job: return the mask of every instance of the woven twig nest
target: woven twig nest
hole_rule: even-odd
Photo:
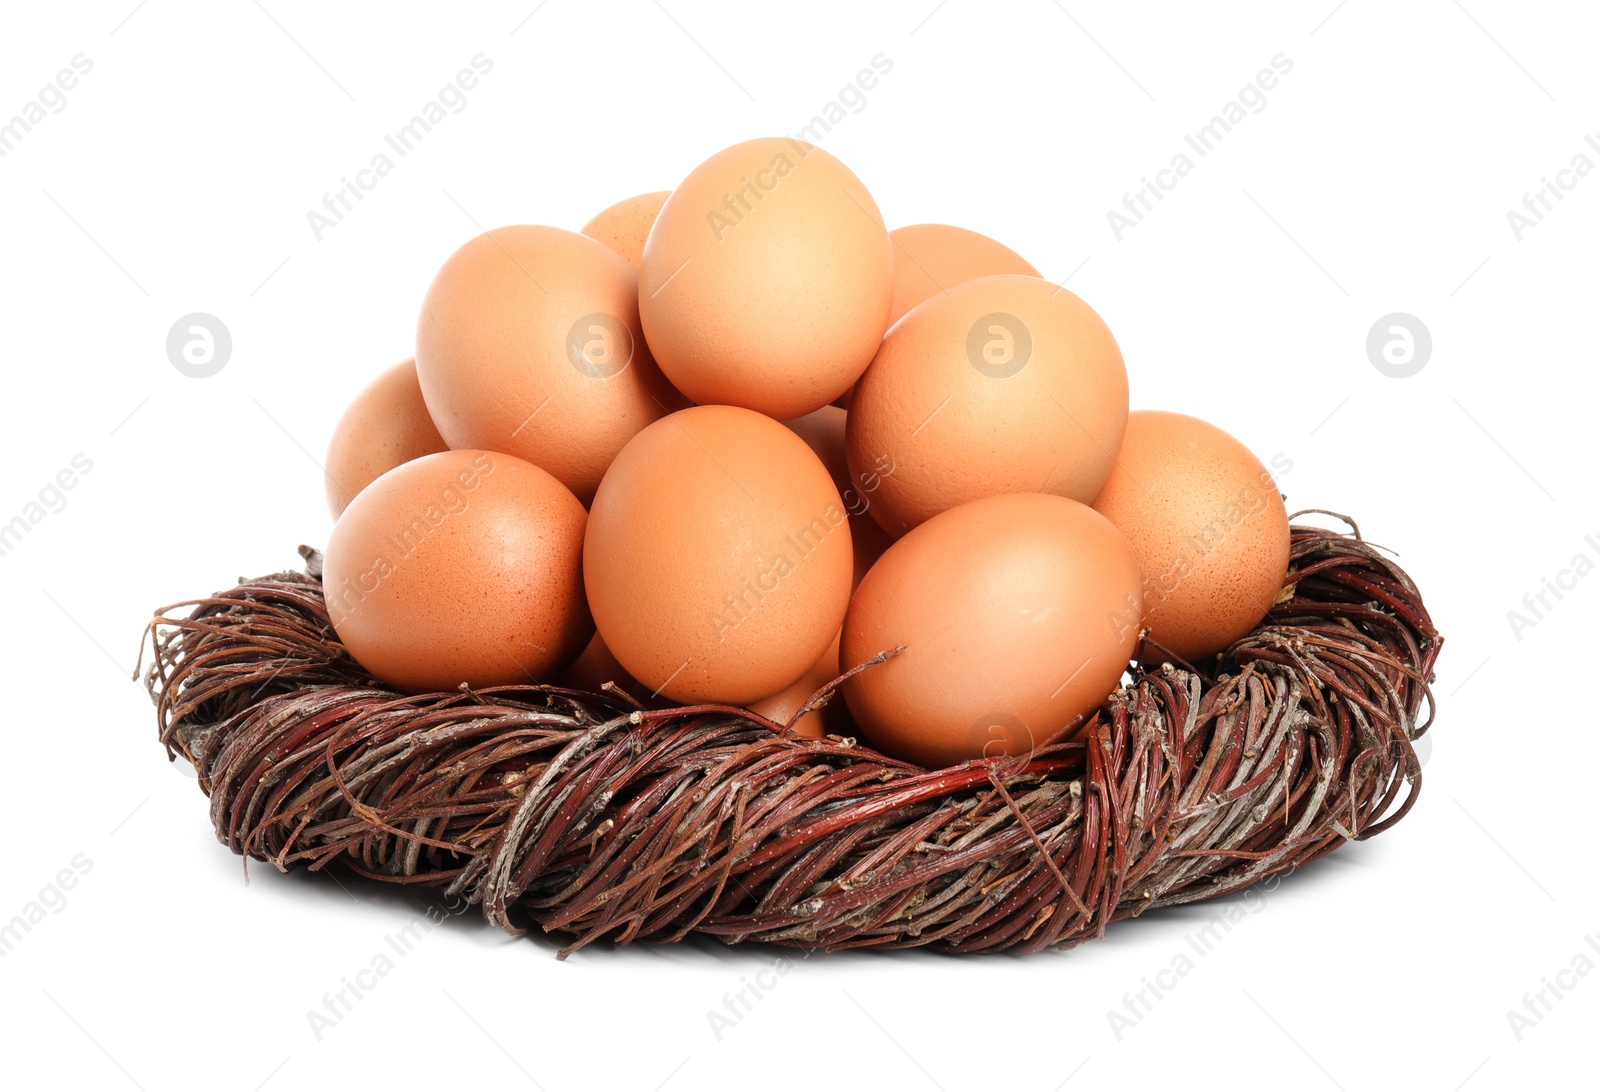
[[[317,554],[306,549],[307,573],[284,572],[164,610],[150,626],[154,660],[145,679],[157,706],[162,743],[194,764],[219,838],[234,851],[286,869],[339,867],[382,881],[448,889],[513,933],[533,924],[564,938],[563,955],[597,940],[668,942],[694,934],[820,948],[929,946],[952,951],[1029,951],[1074,945],[1147,910],[1225,895],[1389,829],[1415,802],[1422,772],[1413,745],[1433,719],[1429,680],[1441,641],[1408,575],[1357,535],[1295,526],[1287,584],[1267,620],[1203,672],[1166,664],[1141,671],[1107,701],[1081,738],[1023,755],[928,771],[886,758],[848,739],[805,740],[743,709],[713,706],[645,710],[620,691],[589,693],[532,685],[407,697],[382,688],[341,647],[324,608]]]

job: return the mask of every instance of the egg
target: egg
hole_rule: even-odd
[[[645,343],[638,323],[636,271],[622,257],[595,240],[556,228],[524,225],[496,229],[471,240],[450,256],[427,292],[418,326],[416,360],[423,397],[441,435],[451,447],[501,451],[541,466],[587,503],[610,462],[635,432],[686,403],[662,376]]]
[[[885,754],[932,768],[978,758],[1023,755],[1067,733],[1099,706],[1116,687],[1139,637],[1141,569],[1126,539],[1108,520],[1080,502],[1050,494],[1011,494],[976,500],[933,516],[891,545],[854,593],[842,632],[841,665],[855,666],[886,650],[903,646],[905,651],[852,677],[843,686],[849,709],[866,742]]]
[[[464,682],[474,687],[545,681],[575,658],[594,632],[582,587],[581,558],[586,512],[573,494],[545,470],[505,454],[455,449],[410,461],[380,476],[355,497],[334,526],[324,555],[323,586],[331,621],[345,647],[373,676],[404,692],[447,691]]]
[[[659,191],[628,198],[601,211],[580,229],[581,234],[605,244],[637,269],[641,263],[645,241],[656,218],[671,191]]]
[[[825,466],[839,491],[849,517],[854,558],[852,589],[859,584],[867,571],[893,540],[868,514],[875,477],[869,473],[859,487],[851,479],[845,454],[846,411],[833,406],[826,406],[805,416],[784,423],[805,441]]]
[[[647,240],[639,274],[639,311],[645,334],[664,373],[692,402],[743,406],[781,420],[801,416],[832,402],[848,389],[869,363],[888,325],[893,273],[892,246],[875,203],[858,178],[834,156],[810,144],[790,138],[763,138],[726,148],[695,168],[665,201]]]
[[[828,472],[806,444],[781,424],[751,410],[727,406],[699,406],[679,411],[645,428],[620,452],[594,497],[584,544],[584,581],[598,631],[621,665],[645,686],[675,701],[746,704],[784,691],[816,664],[838,632],[850,592],[853,554],[847,513]]]
[[[1146,654],[1155,661],[1172,654],[1196,665],[1248,634],[1262,621],[1285,582],[1290,546],[1289,522],[1282,497],[1269,471],[1242,443],[1217,426],[1186,414],[1144,410],[1131,413],[1116,465],[1093,506],[1125,533],[1143,569],[1145,612],[1151,646]]]
[[[335,427],[325,463],[325,492],[330,514],[337,519],[353,497],[384,472],[424,455],[445,451],[447,447],[429,415],[421,393],[414,360],[407,360],[384,371],[355,397]]]
[[[839,638],[837,634],[828,649],[816,664],[796,682],[780,693],[750,704],[748,708],[780,725],[786,725],[810,700],[821,689],[839,676]],[[836,693],[825,705],[807,713],[791,726],[795,733],[805,738],[820,739],[828,734],[851,735],[852,729],[843,697]]]
[[[613,683],[637,699],[643,701],[652,697],[649,688],[644,687],[623,669],[597,632],[596,632],[579,656],[562,672],[557,681],[559,685],[572,689],[598,693],[608,681]]]
[[[847,457],[853,479],[874,472],[879,480],[869,511],[884,529],[896,537],[942,511],[981,497],[1020,492],[1051,493],[1086,503],[1095,497],[1108,476],[1126,424],[1128,387],[1122,355],[1111,333],[1092,308],[1072,292],[1024,275],[996,275],[958,284],[916,306],[893,327],[852,395],[847,426]]]
[[[1039,277],[1038,271],[1010,248],[980,233],[951,225],[931,223],[905,226],[889,232],[895,247],[893,296],[890,314],[891,325],[919,303],[957,284],[989,275],[1016,274]]]

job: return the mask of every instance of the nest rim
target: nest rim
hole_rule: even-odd
[[[236,853],[287,869],[337,866],[382,882],[442,888],[512,934],[536,927],[564,938],[561,956],[597,941],[675,941],[692,934],[820,949],[930,946],[956,952],[1072,947],[1145,910],[1223,896],[1390,829],[1415,805],[1422,779],[1415,743],[1434,725],[1433,667],[1443,643],[1411,578],[1340,513],[1304,509],[1344,521],[1350,533],[1295,525],[1284,592],[1259,627],[1218,657],[1210,674],[1173,657],[1137,665],[1082,734],[1018,754],[928,771],[839,736],[814,741],[744,708],[707,704],[650,709],[613,683],[598,692],[525,684],[410,696],[383,689],[344,653],[321,609],[318,554],[302,546],[306,573],[283,572],[159,610],[147,627],[145,679],[168,755],[194,764],[220,840]],[[843,676],[817,691],[790,723],[835,695]],[[1323,590],[1323,600],[1301,595],[1303,582]],[[1282,823],[1261,801],[1282,801]],[[1273,766],[1250,747],[1273,749]]]

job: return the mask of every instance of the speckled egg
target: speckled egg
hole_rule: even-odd
[[[890,316],[891,325],[918,304],[960,283],[990,275],[1015,274],[1039,277],[1038,271],[1017,253],[995,240],[977,232],[946,224],[929,223],[904,226],[889,232],[895,247],[894,287]]]
[[[614,251],[593,239],[556,228],[524,225],[500,228],[473,238],[448,259],[427,293],[418,326],[416,360],[421,389],[433,420],[450,447],[502,451],[541,466],[587,503],[616,452],[642,427],[687,403],[661,375],[643,339],[638,320],[636,270]]]
[[[818,691],[839,676],[839,639],[837,635],[822,657],[804,676],[780,693],[750,704],[748,708],[780,725],[787,725]],[[849,735],[854,732],[844,697],[836,692],[823,707],[809,711],[790,726],[797,734],[806,738],[819,739],[828,734]]]
[[[559,685],[580,691],[600,692],[608,681],[615,684],[637,700],[651,705],[653,697],[649,688],[643,686],[622,668],[597,631],[579,655],[557,679]]]
[[[1125,533],[1143,569],[1145,610],[1150,642],[1143,655],[1154,661],[1175,655],[1197,665],[1247,634],[1261,622],[1284,584],[1290,548],[1289,522],[1281,494],[1269,470],[1236,438],[1204,420],[1178,413],[1145,410],[1131,413],[1116,465],[1093,506]]]
[[[900,535],[939,512],[981,497],[1020,492],[1050,493],[1088,503],[1106,481],[1127,420],[1128,386],[1122,355],[1108,328],[1091,307],[1071,292],[1034,277],[999,274],[959,284],[917,306],[892,328],[851,397],[847,429],[847,456],[853,478],[886,465],[869,511],[891,535]]]
[[[891,545],[854,593],[843,631],[840,664],[854,666],[885,650],[903,646],[905,651],[852,677],[843,687],[849,708],[866,741],[885,754],[932,768],[977,758],[1022,755],[1067,733],[1097,708],[1116,687],[1139,637],[1140,568],[1126,539],[1109,521],[1081,502],[1046,494],[1014,494],[980,499],[937,514]]]
[[[414,360],[407,360],[384,371],[355,397],[335,427],[325,463],[325,491],[330,514],[337,518],[355,495],[383,473],[420,456],[448,450],[428,413],[418,381]]]
[[[581,585],[581,556],[586,513],[572,493],[546,471],[509,455],[456,449],[415,459],[383,474],[355,497],[334,526],[325,552],[323,583],[331,620],[346,649],[375,677],[403,691],[454,690],[462,681],[474,687],[548,681],[576,657],[594,632]]]
[[[714,155],[692,171],[665,201],[646,244],[639,275],[640,317],[654,355],[673,384],[695,403],[741,405],[781,420],[801,416],[833,401],[848,389],[869,363],[888,325],[893,273],[892,247],[878,209],[860,180],[834,156],[810,144],[790,138],[764,138],[741,143]]]
[[[751,410],[727,406],[699,406],[680,411],[647,427],[625,446],[606,475],[593,501],[584,548],[584,579],[598,631],[621,665],[645,686],[679,702],[721,702],[740,705],[779,693],[815,666],[837,634],[849,599],[853,557],[848,516],[828,472],[806,444],[785,426]]]
[[[867,571],[893,540],[868,513],[876,487],[877,475],[882,467],[868,468],[860,482],[853,481],[847,465],[845,450],[846,411],[834,406],[826,406],[807,415],[784,423],[806,442],[828,470],[840,494],[849,517],[854,555],[852,588],[858,585]]]
[[[597,214],[580,229],[580,233],[608,246],[637,269],[641,263],[645,242],[653,223],[671,191],[659,191],[631,197],[610,206]]]

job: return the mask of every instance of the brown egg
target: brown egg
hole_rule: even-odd
[[[1282,497],[1270,473],[1244,445],[1220,428],[1192,416],[1162,411],[1132,412],[1116,465],[1093,507],[1124,531],[1144,571],[1144,601],[1150,643],[1144,655],[1157,662],[1170,654],[1198,664],[1248,634],[1262,621],[1285,581],[1290,545],[1289,523]]]
[[[1008,247],[980,233],[945,224],[915,224],[893,230],[889,233],[895,245],[894,290],[890,316],[891,325],[915,306],[957,284],[989,275],[1016,274],[1039,277],[1038,271]]]
[[[671,191],[659,191],[628,198],[609,207],[597,214],[581,228],[581,233],[608,246],[637,269],[642,259],[645,241],[656,218]]]
[[[845,456],[846,411],[833,406],[826,406],[807,415],[784,423],[804,440],[826,467],[840,493],[849,517],[854,558],[852,589],[858,585],[867,571],[893,540],[867,513],[872,497],[868,487],[875,485],[875,474],[868,473],[860,487],[852,482]]]
[[[325,491],[330,513],[336,520],[353,497],[384,472],[421,456],[448,450],[428,413],[419,385],[414,360],[407,360],[384,371],[355,397],[335,427],[325,463]]]
[[[880,480],[869,511],[891,535],[899,535],[939,512],[980,497],[1023,492],[1051,493],[1088,503],[1106,481],[1126,423],[1128,388],[1121,352],[1102,319],[1076,295],[1036,278],[1001,274],[960,284],[912,309],[891,331],[852,395],[847,428],[847,454],[853,477],[876,471]]]
[[[357,495],[335,525],[325,553],[323,582],[331,620],[347,650],[375,677],[405,692],[451,690],[464,681],[474,687],[548,680],[574,659],[594,632],[582,590],[581,555],[586,513],[574,496],[548,473],[513,456],[459,449],[425,456],[385,473]]]
[[[848,518],[828,472],[803,441],[776,421],[737,406],[699,406],[680,411],[644,429],[621,451],[594,497],[584,548],[585,583],[598,630],[620,663],[644,685],[678,702],[748,703],[785,690],[818,662],[839,630],[850,591],[852,555]]]
[[[636,271],[602,243],[571,232],[540,226],[512,226],[479,235],[455,252],[436,276],[423,305],[417,336],[417,366],[422,393],[441,434],[451,447],[502,451],[543,467],[587,503],[616,452],[642,427],[686,403],[662,376],[641,336],[637,312]]]
[[[895,542],[872,569],[853,597],[842,635],[841,664],[857,665],[886,649],[905,646],[902,653],[851,678],[843,687],[850,709],[866,741],[883,753],[932,768],[977,758],[1024,754],[1063,735],[1096,709],[1117,686],[1139,636],[1140,569],[1126,540],[1111,523],[1080,502],[1052,495],[1014,494],[977,500],[936,515]]]
[[[571,689],[599,693],[606,682],[611,682],[648,705],[651,697],[650,688],[644,687],[624,670],[596,632],[582,652],[559,677],[558,684]]]
[[[666,201],[648,238],[640,271],[640,317],[659,366],[683,394],[697,403],[745,406],[781,420],[806,414],[837,399],[866,368],[886,330],[892,290],[892,247],[876,206],[858,178],[833,156],[805,142],[784,138],[749,140],[718,153],[694,169]]]
[[[837,634],[827,652],[806,674],[785,690],[768,698],[750,704],[748,708],[780,725],[786,725],[820,689],[839,676],[839,638]],[[828,734],[852,735],[852,726],[843,696],[837,693],[825,705],[806,714],[792,725],[794,731],[805,738],[820,739]]]

